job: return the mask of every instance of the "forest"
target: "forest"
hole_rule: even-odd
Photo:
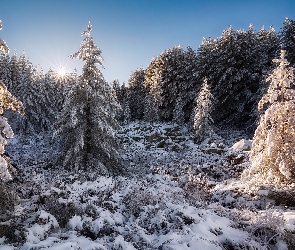
[[[191,249],[295,249],[295,83],[294,78],[295,56],[295,21],[285,18],[281,31],[277,31],[272,27],[256,31],[251,23],[247,30],[235,30],[230,26],[216,38],[205,38],[196,50],[179,46],[169,48],[153,58],[147,68],[137,68],[131,73],[127,84],[117,81],[107,82],[100,70],[103,65],[102,50],[96,45],[91,33],[93,28],[90,22],[82,34],[83,39],[77,51],[69,56],[84,63],[81,75],[75,71],[68,73],[53,71],[43,72],[41,66],[32,64],[25,53],[18,55],[15,50],[10,57],[9,45],[0,37],[0,198],[0,249],[127,249],[158,249],[166,250]]]

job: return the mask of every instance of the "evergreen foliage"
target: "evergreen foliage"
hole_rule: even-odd
[[[116,117],[117,120],[122,124],[127,124],[130,120],[130,112],[128,100],[127,86],[126,88],[124,81],[122,85],[120,85],[118,80],[114,80],[111,85],[117,100],[121,107],[117,112]]]
[[[197,98],[196,97],[194,112],[193,126],[195,131],[195,140],[196,142],[200,142],[207,138],[210,138],[213,134],[213,127],[212,129],[213,120],[211,116],[211,114],[213,103],[213,96],[210,91],[210,88],[207,82],[207,79],[204,79],[202,86]]]
[[[14,134],[11,127],[8,122],[7,118],[4,117],[3,114],[4,111],[9,109],[13,111],[16,111],[22,114],[24,114],[23,106],[21,102],[16,99],[7,89],[4,83],[0,80],[0,132],[0,182],[4,182],[11,179],[11,175],[9,171],[8,165],[3,155],[5,151],[5,146],[8,142],[4,139],[6,138],[13,138]],[[2,54],[8,53],[9,50],[6,44],[5,44],[7,48],[3,50],[2,49]],[[2,23],[0,20],[0,31],[2,28]],[[0,45],[0,51],[1,49],[1,43]]]
[[[9,53],[9,49],[7,45],[4,40],[0,38],[0,52],[4,52],[2,53],[7,54]],[[2,22],[0,19],[0,30],[2,30]]]
[[[2,157],[3,153],[4,153],[4,149],[7,142],[3,136],[3,135],[7,138],[13,138],[14,134],[7,120],[3,115],[4,110],[11,109],[12,111],[16,111],[22,114],[24,113],[23,107],[21,102],[19,101],[13,96],[11,94],[7,89],[3,82],[0,81],[0,126],[1,130],[0,139],[0,180],[2,181],[6,181],[10,179],[11,179],[11,175],[10,175],[6,160]]]
[[[19,87],[19,92],[18,94],[20,99],[23,103],[26,113],[24,116],[18,117],[18,128],[20,133],[27,134],[32,134],[40,132],[49,128],[49,122],[45,117],[46,115],[45,110],[42,109],[42,103],[44,100],[44,93],[42,90],[42,85],[44,76],[42,71],[39,71],[35,66],[31,71],[29,76],[26,81],[22,82]]]
[[[208,82],[212,89],[213,96],[217,100],[213,109],[212,114],[216,123],[239,126],[254,126],[257,114],[256,110],[259,95],[264,85],[264,74],[270,69],[271,61],[274,58],[279,47],[279,39],[273,28],[268,31],[262,30],[256,34],[251,24],[247,31],[241,30],[235,31],[231,26],[226,30],[224,30],[220,38],[212,39],[204,39],[198,50],[198,57],[197,65],[199,76],[202,78],[207,77]]]
[[[144,86],[144,81],[145,71],[143,68],[139,68],[132,72],[128,81],[128,87],[127,91],[128,99],[128,107],[130,110],[130,119],[133,120],[139,120],[143,119],[145,106],[144,101],[146,96],[146,92]]]
[[[102,65],[103,60],[100,48],[96,46],[93,39],[90,35],[91,29],[90,21],[87,29],[81,34],[86,36],[81,43],[80,48],[75,54],[71,55],[72,58],[82,59],[84,63],[82,74],[78,79],[77,83],[73,85],[69,92],[59,119],[57,123],[58,130],[54,134],[62,136],[63,145],[62,158],[63,164],[66,168],[83,169],[96,169],[100,174],[116,173],[120,173],[120,162],[117,150],[120,145],[114,134],[114,129],[119,127],[114,117],[119,106],[115,99],[112,89],[106,82],[96,64]]]
[[[282,47],[282,49],[286,51],[286,59],[290,62],[291,66],[295,66],[295,21],[290,19],[286,18],[284,22],[284,25],[280,35],[281,39]]]
[[[193,102],[197,94],[198,90],[196,59],[196,54],[194,50],[188,47],[186,52],[182,47],[174,47],[163,52],[158,57],[154,57],[147,69],[144,80],[144,86],[148,93],[146,99],[146,106],[145,111],[147,120],[151,120],[176,121],[180,123],[189,121],[193,107]]]
[[[259,109],[263,109],[267,108],[264,114],[260,119],[260,123],[255,132],[253,142],[253,146],[250,157],[251,167],[243,173],[243,177],[246,181],[248,178],[253,185],[266,184],[278,184],[284,182],[294,182],[295,178],[295,117],[295,88],[293,68],[289,67],[289,63],[285,57],[285,51],[281,50],[281,58],[272,60],[279,65],[274,69],[271,75],[267,79],[270,83],[268,90],[259,103]]]

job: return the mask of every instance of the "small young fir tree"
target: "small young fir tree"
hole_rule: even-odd
[[[281,58],[272,60],[279,65],[274,69],[271,75],[267,79],[270,83],[267,93],[263,97],[260,101],[258,107],[260,109],[267,109],[260,119],[260,123],[255,132],[250,158],[251,164],[250,168],[245,170],[242,176],[244,180],[249,181],[251,185],[255,186],[263,184],[269,184],[274,185],[283,183],[294,182],[295,178],[295,90],[293,68],[289,67],[289,63],[285,57],[285,51],[281,50]]]
[[[213,135],[213,131],[212,127],[213,121],[211,114],[213,103],[213,96],[210,91],[210,88],[207,82],[207,79],[205,78],[198,96],[196,99],[194,112],[193,125],[195,132],[195,140],[196,142],[200,142],[207,138],[209,138]]]

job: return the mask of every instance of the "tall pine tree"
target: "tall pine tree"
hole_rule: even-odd
[[[96,46],[93,39],[90,35],[92,28],[90,21],[87,28],[81,35],[85,37],[82,42],[79,49],[75,54],[71,55],[71,58],[77,58],[83,60],[84,64],[81,75],[78,79],[77,83],[73,85],[66,98],[65,105],[57,122],[58,129],[54,134],[62,136],[63,147],[62,156],[63,164],[66,168],[85,169],[95,169],[101,174],[118,173],[121,171],[120,164],[120,159],[117,151],[119,144],[113,130],[119,127],[115,119],[116,111],[119,107],[114,96],[111,88],[105,81],[101,72],[96,66],[97,64],[101,66],[103,61],[100,48]]]

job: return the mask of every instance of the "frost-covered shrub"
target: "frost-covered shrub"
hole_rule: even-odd
[[[133,186],[128,194],[124,197],[123,201],[126,207],[126,211],[131,215],[133,215],[137,218],[145,205],[146,206],[152,204],[153,202],[152,196],[148,189],[140,185],[138,186]]]
[[[261,211],[256,214],[251,220],[251,228],[250,230],[252,235],[255,237],[258,242],[260,241],[262,245],[268,246],[276,244],[278,240],[283,239],[284,235],[284,230],[282,230],[283,227],[285,222],[284,217],[281,211],[272,209],[266,209],[265,211]]]
[[[15,191],[10,187],[6,185],[8,184],[1,181],[0,182],[0,233],[0,237],[4,236],[7,241],[16,241],[18,240],[15,234],[16,226],[15,222],[13,218],[14,210],[15,205],[18,203],[18,197]]]
[[[83,213],[81,207],[80,207],[75,204],[71,202],[63,202],[59,199],[63,196],[61,195],[52,194],[49,196],[40,196],[40,200],[39,201],[42,206],[51,214],[55,217],[57,221],[61,228],[64,228],[67,224],[70,218],[74,216],[74,215],[78,215]]]
[[[288,67],[289,63],[285,58],[285,51],[281,51],[281,59],[276,59],[273,61],[279,64],[269,77],[270,85],[266,94],[259,103],[259,108],[268,107],[264,114],[260,119],[260,123],[255,132],[250,158],[251,163],[251,167],[243,173],[243,179],[250,181],[250,185],[271,184],[279,184],[283,182],[294,182],[295,178],[295,117],[295,90],[293,68]]]

